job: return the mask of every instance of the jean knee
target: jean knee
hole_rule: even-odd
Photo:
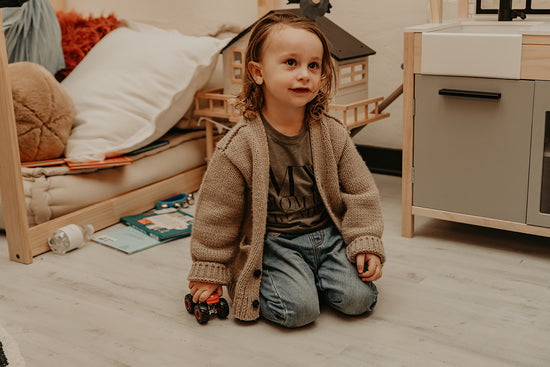
[[[314,303],[311,303],[296,305],[292,308],[286,310],[285,316],[282,325],[289,328],[296,328],[304,326],[309,324],[315,321],[319,317],[320,313],[320,308],[318,302]]]
[[[361,290],[356,290],[347,294],[342,293],[338,294],[328,295],[328,300],[331,306],[344,314],[352,316],[359,315],[372,311],[377,303],[378,292],[372,282],[366,282],[365,287],[361,287]]]
[[[311,323],[317,319],[320,314],[320,309],[319,304],[316,299],[316,302],[312,302],[292,304],[285,304],[283,308],[279,307],[268,309],[262,308],[260,310],[261,316],[272,322],[288,328],[298,328]]]

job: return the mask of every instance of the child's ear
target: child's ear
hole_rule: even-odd
[[[257,85],[262,85],[263,83],[263,78],[261,68],[258,62],[252,61],[251,60],[248,64],[248,69],[250,73]]]

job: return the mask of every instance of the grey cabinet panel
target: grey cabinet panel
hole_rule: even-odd
[[[527,224],[550,227],[550,82],[546,81],[536,81],[533,112],[533,122],[531,152],[529,188],[527,220]]]
[[[465,214],[524,223],[526,219],[534,81],[417,75],[415,81],[414,166],[413,205]],[[465,93],[466,96],[444,95],[439,94],[442,89],[481,93]]]

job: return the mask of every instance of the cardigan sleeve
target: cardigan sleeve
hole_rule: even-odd
[[[191,255],[193,263],[188,276],[188,281],[197,281],[223,285],[227,285],[231,278],[229,265],[237,254],[245,204],[245,181],[240,171],[227,157],[224,152],[217,149],[210,162],[200,189],[191,240]]]
[[[385,263],[385,252],[381,238],[384,226],[378,190],[371,174],[350,137],[346,132],[345,141],[338,164],[338,171],[344,210],[341,232],[344,240],[347,245],[347,255],[350,262],[355,262],[356,255],[360,253],[372,253],[380,257],[382,263]]]

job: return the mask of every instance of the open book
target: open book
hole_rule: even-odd
[[[165,208],[167,209],[153,210],[139,214],[122,217],[121,222],[138,230],[161,242],[189,235],[190,236],[194,217],[178,208]]]

